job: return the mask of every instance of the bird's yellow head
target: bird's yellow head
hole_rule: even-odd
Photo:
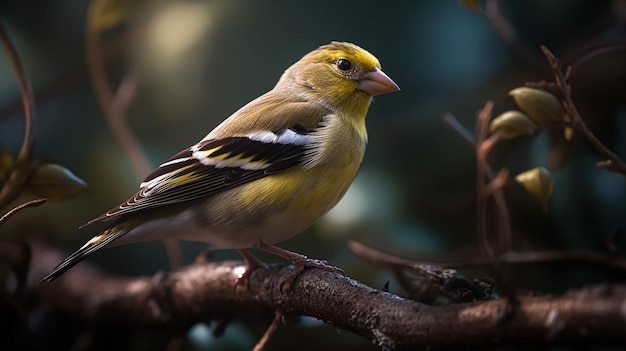
[[[343,42],[332,42],[309,53],[287,70],[279,82],[277,88],[283,84],[289,89],[303,89],[308,98],[313,97],[321,103],[326,105],[333,106],[356,113],[364,117],[373,96],[390,92],[398,91],[399,87],[386,75],[382,72],[379,60],[369,52],[354,44]]]

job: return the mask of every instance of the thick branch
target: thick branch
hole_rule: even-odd
[[[317,269],[307,269],[295,281],[290,291],[281,294],[280,282],[289,271],[289,267],[274,265],[258,269],[249,278],[247,287],[243,284],[235,288],[235,281],[245,267],[241,262],[226,262],[194,264],[176,272],[159,274],[154,277],[122,278],[102,275],[82,264],[57,281],[40,287],[41,298],[51,305],[99,324],[124,324],[130,327],[152,328],[174,330],[184,329],[199,321],[260,318],[270,320],[276,310],[289,314],[312,316],[387,346],[446,345],[515,340],[575,339],[608,337],[617,340],[626,339],[626,286],[594,287],[573,291],[562,296],[520,296],[516,309],[512,310],[506,299],[475,303],[440,306],[429,306],[368,287],[352,279]],[[39,251],[34,257],[31,281],[37,281],[42,272],[60,257],[57,252]]]

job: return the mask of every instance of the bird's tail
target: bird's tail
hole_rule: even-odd
[[[132,228],[119,228],[113,227],[94,237],[84,244],[80,249],[73,253],[65,259],[40,281],[40,284],[44,282],[50,282],[54,280],[85,258],[101,248],[103,248],[114,240],[127,233]]]

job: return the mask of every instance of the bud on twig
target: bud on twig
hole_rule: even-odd
[[[519,107],[523,111],[535,122],[539,125],[556,125],[566,122],[564,110],[559,100],[552,94],[546,91],[540,89],[525,87],[520,87],[510,91],[509,95],[513,97]]]
[[[515,177],[515,181],[522,185],[542,206],[544,212],[547,212],[547,206],[553,190],[553,183],[550,172],[545,167],[538,167],[526,171],[519,174]]]
[[[521,135],[534,133],[537,128],[536,124],[525,114],[520,111],[512,110],[501,114],[492,120],[489,127],[491,135],[499,132],[503,139],[511,139]]]

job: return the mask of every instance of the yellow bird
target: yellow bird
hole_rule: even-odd
[[[52,281],[90,254],[104,247],[142,241],[174,238],[207,242],[215,247],[237,249],[249,265],[246,276],[260,264],[246,249],[259,248],[290,260],[296,265],[287,280],[295,278],[305,267],[317,267],[337,272],[341,270],[322,261],[310,259],[303,255],[273,246],[305,230],[337,204],[353,181],[363,159],[367,138],[365,118],[373,96],[398,91],[399,87],[382,71],[378,59],[365,50],[351,43],[333,42],[307,54],[285,71],[274,88],[236,111],[199,142],[177,154],[162,164],[141,183],[139,191],[123,203],[86,224],[111,221],[110,227],[90,240],[56,267],[42,281]]]

